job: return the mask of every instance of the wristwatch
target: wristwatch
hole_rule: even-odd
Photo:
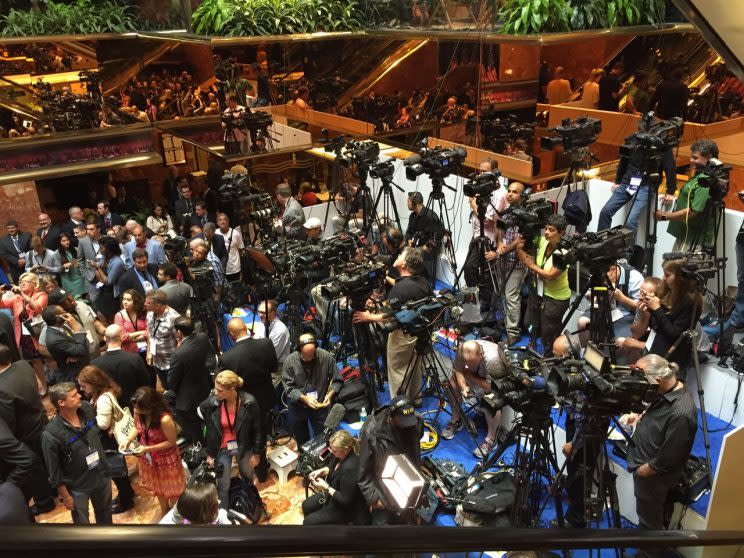
[[[667,221],[668,219],[666,214],[661,214],[660,218],[659,220],[663,221]]]

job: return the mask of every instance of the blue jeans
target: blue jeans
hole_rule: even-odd
[[[611,225],[613,217],[633,196],[628,190],[630,186],[626,184],[620,184],[615,190],[600,212],[597,229],[598,231],[609,229]],[[635,233],[637,231],[639,219],[648,205],[650,197],[650,190],[649,186],[644,184],[639,187],[634,201],[628,217],[626,226]]]
[[[221,476],[217,480],[217,488],[220,509],[229,509],[229,493],[232,475],[232,457],[226,448],[220,448],[214,463],[220,462],[223,468]],[[253,479],[253,469],[250,464],[250,453],[248,453],[241,459],[236,456],[240,473],[244,479]]]
[[[733,339],[734,333],[738,330],[744,328],[744,243],[737,241],[735,245],[736,252],[737,272],[737,279],[738,285],[734,308],[732,314],[724,324],[723,331],[719,345],[719,354],[725,353],[728,349]],[[720,329],[717,325],[715,326],[706,326],[704,329],[713,341],[719,337]]]

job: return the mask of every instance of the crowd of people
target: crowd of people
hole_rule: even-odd
[[[88,504],[92,503],[97,523],[111,523],[112,515],[132,508],[135,498],[123,455],[136,455],[141,482],[160,501],[156,519],[176,523],[195,496],[188,489],[180,453],[185,444],[200,443],[206,450],[206,464],[216,470],[216,487],[200,497],[216,503],[206,523],[224,522],[234,465],[244,480],[264,480],[268,474],[267,443],[276,412],[286,408],[288,430],[299,446],[322,434],[330,439],[331,463],[311,474],[309,482],[318,493],[302,504],[306,524],[406,522],[382,487],[380,477],[386,457],[397,451],[419,464],[422,421],[414,410],[423,403],[425,377],[420,362],[414,356],[419,340],[392,318],[406,303],[432,297],[437,257],[446,232],[437,214],[425,207],[421,192],[408,194],[409,220],[405,231],[380,224],[357,257],[368,251],[388,264],[384,284],[362,309],[348,307],[362,371],[386,378],[391,402],[375,409],[370,394],[349,397],[356,376],[340,373],[335,358],[318,334],[338,318],[322,288],[333,280],[333,266],[323,262],[309,270],[298,285],[318,327],[290,331],[281,300],[261,299],[253,321],[233,316],[224,327],[229,343],[221,336],[221,297],[231,284],[257,281],[245,263],[243,235],[207,188],[198,201],[193,198],[189,179],[173,170],[164,185],[165,204],[155,204],[147,222],[125,221],[117,212],[126,198],[99,202],[96,215],[84,219],[81,207],[70,207],[68,221],[56,224],[43,212],[33,235],[9,219],[0,246],[3,265],[0,330],[0,433],[9,452],[3,454],[6,490],[16,494],[5,507],[23,517],[32,498],[34,515],[52,509],[59,497],[75,523],[89,523]],[[481,231],[476,198],[471,201],[474,238],[486,237],[484,255],[474,250],[463,268],[467,286],[477,287],[483,322],[494,323],[497,310],[503,314],[503,344],[484,338],[462,342],[454,358],[450,378],[452,415],[441,434],[450,441],[467,421],[458,408],[463,401],[482,401],[509,372],[504,350],[528,333],[533,348],[540,339],[544,357],[580,358],[591,328],[591,313],[581,317],[576,331],[562,331],[561,324],[572,295],[560,242],[568,230],[565,215],[551,215],[537,238],[524,238],[517,225],[502,229],[499,213],[526,203],[525,185],[515,182],[492,192]],[[661,529],[665,502],[681,474],[694,439],[697,416],[684,377],[696,347],[682,333],[699,320],[703,303],[680,258],[664,262],[663,277],[645,277],[623,260],[608,269],[617,361],[640,366],[658,385],[661,395],[642,416],[623,416],[623,422],[636,428],[637,445],[627,460],[637,489],[650,496],[637,499],[640,526]],[[300,202],[308,193],[283,183],[276,186],[274,230],[278,236],[312,246],[321,242],[323,222],[306,218]],[[672,212],[657,211],[655,219],[668,221],[682,251],[698,240],[708,243],[704,187],[694,176],[681,190],[687,201]],[[358,229],[369,209],[359,188],[351,183],[337,193],[336,229]],[[486,435],[472,451],[484,460],[498,443],[501,414],[486,413]],[[625,169],[599,222],[602,229],[627,198],[620,196],[632,171]],[[693,145],[691,162],[696,169],[718,154],[715,143],[702,139]],[[376,323],[389,323],[382,345],[359,343],[360,332]],[[359,440],[335,429],[343,418],[366,416]],[[188,249],[175,254],[168,242],[179,235],[188,239]],[[56,413],[49,422],[41,400],[46,396]],[[570,438],[564,452],[569,459],[579,459]],[[482,162],[480,172],[493,172],[496,162]],[[112,502],[112,480],[117,487],[118,501]]]

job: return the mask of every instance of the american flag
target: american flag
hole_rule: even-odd
[[[497,82],[498,77],[495,65],[495,61],[494,46],[490,44],[488,48],[487,60],[485,65],[481,64],[481,82]]]

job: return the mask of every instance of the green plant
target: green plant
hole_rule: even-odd
[[[225,23],[238,8],[237,3],[232,0],[206,0],[192,13],[192,27],[195,33],[206,35],[221,35]]]
[[[12,9],[5,15],[0,16],[0,36],[20,36],[105,33],[109,32],[120,33],[134,30],[137,26],[135,12],[128,6],[122,5],[114,0],[98,0],[94,2],[86,0],[78,0],[69,4],[49,0],[43,4],[43,8],[25,11]]]
[[[638,0],[607,0],[607,19],[609,27],[626,26],[630,26],[639,24],[641,20],[641,6],[642,2]]]
[[[501,32],[511,34],[527,34],[549,32],[566,31],[570,30],[570,22],[572,11],[570,6],[566,0],[507,0],[501,10],[504,22]]]
[[[607,26],[607,11],[606,0],[570,0],[570,7],[573,12],[570,19],[571,29],[575,30],[603,28]]]

